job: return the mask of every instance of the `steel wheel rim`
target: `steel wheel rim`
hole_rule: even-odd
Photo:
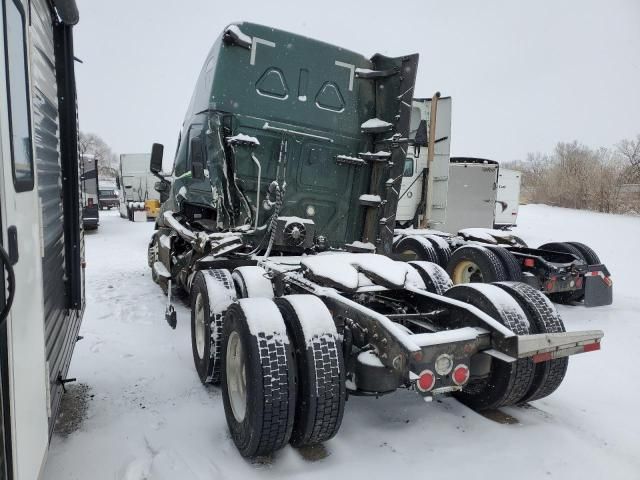
[[[401,253],[401,257],[406,261],[412,261],[419,260],[418,256],[416,252],[412,250],[406,250]]]
[[[473,262],[468,260],[464,260],[456,265],[454,269],[453,276],[453,280],[455,284],[480,282],[483,282],[483,276],[481,271],[478,265]]]
[[[226,355],[226,372],[228,396],[233,414],[237,422],[241,423],[244,419],[246,414],[247,397],[246,392],[246,376],[245,357],[243,347],[238,333],[234,330],[229,337]]]
[[[195,340],[197,352],[200,359],[204,358],[205,340],[205,319],[204,304],[202,296],[200,293],[197,294],[195,305]]]

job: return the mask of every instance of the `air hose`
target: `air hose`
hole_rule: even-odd
[[[265,259],[269,257],[275,238],[276,228],[279,212],[281,208],[282,204],[282,191],[277,181],[273,181],[269,186],[268,191],[268,201],[274,205],[274,211],[271,217],[270,226],[269,224],[270,236],[268,246],[264,256]],[[271,197],[275,195],[275,201],[271,202]]]

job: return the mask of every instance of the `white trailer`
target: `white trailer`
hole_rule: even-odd
[[[520,200],[521,172],[514,170],[500,167],[498,175],[498,181],[497,196],[495,204],[495,209],[494,228],[505,229],[516,226],[518,212]]]
[[[137,205],[142,204],[140,208],[144,211],[144,202],[150,200],[160,200],[159,194],[153,187],[158,180],[154,175],[149,172],[149,168],[150,154],[145,153],[141,154],[120,154],[120,173],[118,179],[119,187],[121,192],[120,197],[120,215],[124,218],[129,217],[130,204],[133,203]]]
[[[0,271],[0,428],[0,479],[35,480],[41,478],[43,466],[84,309],[84,248],[80,214],[79,167],[72,27],[79,19],[74,0],[4,0],[0,12],[0,50],[3,60],[0,64]]]

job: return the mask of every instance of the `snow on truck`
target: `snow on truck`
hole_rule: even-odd
[[[414,390],[426,400],[449,393],[476,409],[496,408],[542,398],[556,390],[565,375],[568,355],[599,349],[602,331],[566,332],[551,302],[536,289],[517,281],[453,286],[445,271],[435,263],[394,261],[390,258],[398,194],[409,143],[411,104],[418,61],[417,54],[394,58],[376,55],[369,59],[345,49],[250,22],[230,25],[213,45],[200,74],[183,124],[171,178],[161,175],[163,146],[154,143],[149,168],[160,178],[156,185],[164,201],[147,253],[153,279],[168,293],[166,319],[173,328],[178,320],[170,299],[174,284],[188,292],[191,309],[191,343],[196,370],[203,383],[221,384],[226,420],[236,446],[243,456],[265,455],[290,443],[296,446],[320,443],[334,436],[340,428],[347,395],[379,396],[403,388]]]
[[[0,402],[0,479],[34,480],[42,478],[42,469],[65,385],[69,365],[84,311],[83,237],[80,195],[80,174],[72,28],[79,18],[74,0],[5,0],[0,11],[0,50],[3,60],[0,66]]]
[[[447,270],[454,284],[478,282],[513,281],[524,282],[545,293],[555,302],[566,304],[581,302],[588,307],[612,304],[613,296],[611,274],[596,253],[588,246],[579,242],[552,242],[530,249],[522,239],[506,231],[494,230],[490,227],[508,227],[502,214],[496,215],[502,204],[510,219],[516,216],[519,193],[519,172],[499,168],[497,161],[471,157],[450,157],[451,99],[437,95],[430,99],[414,99],[408,151],[400,192],[393,249],[394,258],[407,261],[417,260],[434,262]],[[427,147],[430,137],[434,138],[432,153]]]

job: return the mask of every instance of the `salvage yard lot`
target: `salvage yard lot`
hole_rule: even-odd
[[[228,433],[219,388],[201,386],[193,366],[188,308],[177,304],[178,328],[173,332],[164,321],[165,298],[152,280],[146,261],[146,247],[154,225],[128,222],[114,212],[102,213],[99,231],[86,236],[87,264],[86,275],[87,307],[81,334],[85,337],[77,344],[69,375],[80,383],[69,391],[78,396],[72,404],[86,402],[86,411],[76,430],[60,428],[53,440],[44,475],[47,480],[69,479],[98,480],[277,478],[302,476],[306,478],[381,478],[385,475],[402,476],[471,475],[475,478],[581,478],[637,478],[640,474],[640,374],[640,298],[636,278],[640,269],[640,218],[531,205],[522,207],[516,232],[533,247],[549,241],[579,241],[590,245],[611,270],[614,281],[614,304],[589,310],[581,306],[558,307],[568,330],[603,329],[602,351],[571,357],[566,380],[555,394],[529,406],[503,409],[518,421],[509,425],[489,420],[451,398],[426,404],[414,392],[402,391],[377,399],[349,397],[340,433],[321,448],[301,452],[289,447],[268,458],[253,463],[239,456]],[[71,408],[60,419],[75,425]]]

